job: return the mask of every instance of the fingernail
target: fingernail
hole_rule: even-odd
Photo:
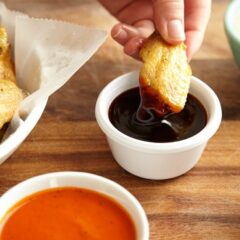
[[[168,38],[173,39],[171,40],[175,40],[184,41],[185,39],[185,34],[183,25],[181,21],[179,20],[173,20],[169,21],[167,26],[168,32]]]
[[[127,32],[121,28],[120,28],[116,34],[112,36],[114,37],[113,38],[118,40],[119,41],[123,41],[127,40],[128,36]]]

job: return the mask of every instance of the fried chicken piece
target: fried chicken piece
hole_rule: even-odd
[[[16,84],[11,81],[7,80],[0,80],[0,130],[3,126],[3,125],[11,120],[16,110],[20,103],[23,99],[23,94],[22,90],[17,87]]]
[[[4,79],[9,80],[16,83],[16,80],[13,65],[11,61],[10,46],[8,42],[8,40],[7,33],[5,29],[6,28],[0,27],[0,79]]]
[[[23,100],[23,94],[22,90],[17,87],[15,78],[14,69],[11,60],[10,51],[10,47],[8,42],[7,35],[5,28],[1,27],[0,28],[0,130],[4,125],[4,124],[9,122],[12,118],[21,101]]]
[[[140,56],[143,62],[143,66],[140,72],[140,87],[142,98],[142,103],[143,107],[153,109],[160,115],[164,115],[170,112],[180,112],[184,108],[190,85],[190,79],[192,74],[190,66],[188,63],[186,53],[186,46],[182,43],[178,45],[174,46],[168,44],[161,38],[159,34],[155,33],[148,38],[140,51]]]

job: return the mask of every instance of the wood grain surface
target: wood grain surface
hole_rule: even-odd
[[[213,5],[212,16],[203,46],[191,63],[194,74],[209,84],[217,93],[221,101],[223,109],[223,121],[221,127],[217,133],[210,141],[199,163],[190,172],[176,179],[165,181],[151,181],[138,178],[121,169],[113,159],[105,138],[95,121],[94,108],[97,96],[103,87],[114,78],[119,75],[139,68],[140,64],[124,55],[121,48],[109,37],[104,45],[86,65],[76,73],[70,81],[50,99],[46,109],[38,125],[22,145],[5,163],[0,166],[0,195],[19,182],[36,175],[57,171],[82,171],[98,174],[111,179],[121,184],[134,194],[142,204],[149,218],[151,235],[150,240],[200,239],[219,240],[240,240],[240,100],[239,95],[240,71],[234,63],[223,29],[223,17],[226,6],[231,1],[221,0],[214,0]],[[14,9],[26,12],[32,16],[54,18],[71,22],[104,29],[109,31],[111,27],[116,21],[95,0],[6,0],[7,5]]]

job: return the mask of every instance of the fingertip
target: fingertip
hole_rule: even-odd
[[[167,36],[169,41],[173,43],[177,43],[185,41],[186,37],[185,36],[184,27],[182,21],[178,19],[176,19],[168,21],[167,26]]]
[[[156,27],[158,31],[162,37],[168,44],[175,45],[179,44],[185,41],[186,40],[186,36],[184,30],[184,28],[180,20],[172,20],[168,22],[164,20],[160,21],[162,22],[158,22],[158,26],[157,24]]]
[[[118,33],[120,29],[121,31],[121,23],[119,23],[114,26],[113,27],[111,31],[111,35],[114,39],[115,37]]]
[[[128,35],[126,31],[122,28],[122,24],[120,23],[116,25],[112,28],[111,33],[112,38],[119,43],[123,45],[127,42],[128,38]]]

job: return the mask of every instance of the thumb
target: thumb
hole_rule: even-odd
[[[157,29],[161,35],[165,40],[166,41],[171,44],[177,44],[184,41],[185,40],[184,23],[184,0],[153,0],[154,17],[154,21]]]

